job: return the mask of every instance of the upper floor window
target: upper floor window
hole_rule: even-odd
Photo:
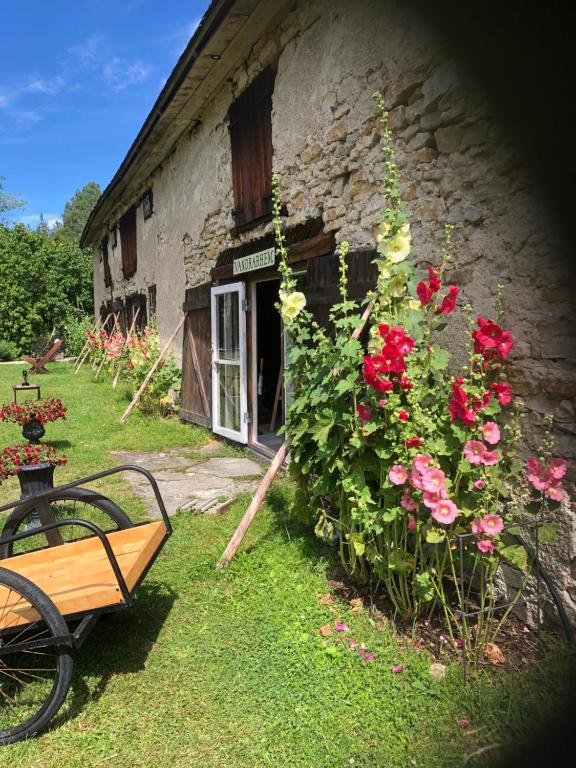
[[[122,269],[124,278],[128,278],[136,272],[137,268],[137,244],[136,221],[136,208],[132,206],[122,217],[119,222],[122,258]]]
[[[102,240],[101,247],[101,251],[103,264],[104,274],[104,281],[105,287],[112,287],[112,280],[110,267],[109,263],[108,242],[108,237],[106,237]]]
[[[152,190],[148,190],[143,196],[142,200],[143,212],[144,219],[147,219],[151,217],[153,213],[153,199]]]
[[[242,228],[270,214],[272,210],[271,186],[272,166],[272,125],[271,121],[274,74],[272,68],[266,68],[231,106],[229,127],[231,139],[233,184],[235,207],[233,212],[236,228]]]

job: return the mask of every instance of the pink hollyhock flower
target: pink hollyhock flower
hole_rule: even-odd
[[[383,398],[379,400],[378,399],[378,404],[380,407],[384,407],[388,402],[388,400]]]
[[[407,481],[408,477],[408,472],[404,466],[398,464],[392,466],[388,474],[389,480],[395,485],[402,485]]]
[[[371,418],[372,412],[370,408],[360,403],[357,407],[357,411],[359,418],[363,421],[367,421]]]
[[[503,519],[500,515],[492,514],[486,514],[481,520],[481,528],[484,533],[489,536],[494,536],[500,533],[504,527]]]
[[[473,486],[478,490],[479,490],[483,489],[484,485],[484,481],[481,479],[474,481]]]
[[[455,504],[451,501],[447,499],[443,499],[436,504],[432,512],[432,517],[437,521],[445,525],[449,525],[455,520],[458,515],[458,510]]]
[[[567,471],[567,463],[564,459],[556,458],[551,461],[549,465],[549,474],[553,479],[558,480],[563,478]]]
[[[487,554],[494,552],[495,548],[494,543],[486,539],[476,541],[476,545],[479,550],[484,553]]]
[[[447,315],[454,311],[456,307],[456,300],[459,292],[459,288],[454,285],[450,285],[448,289],[448,294],[443,298],[441,302],[436,308],[436,313],[440,314],[441,313]]]
[[[409,515],[408,522],[408,529],[411,530],[415,530],[417,527],[417,523],[414,517],[410,516]]]
[[[417,448],[421,446],[423,442],[422,438],[417,436],[413,436],[413,437],[406,439],[404,442],[406,448]]]
[[[483,531],[482,526],[482,522],[480,518],[475,518],[471,523],[471,529],[472,533],[476,535],[480,535]]]
[[[402,664],[393,664],[391,668],[392,673],[397,674],[403,672],[404,668]]]
[[[497,450],[491,451],[485,450],[482,456],[482,461],[481,463],[487,466],[493,466],[497,464],[499,460],[499,454]]]
[[[404,410],[402,410],[398,412],[398,419],[404,422],[408,421],[410,417],[408,412]]]
[[[363,656],[364,661],[369,662],[370,662],[374,661],[375,657],[375,654],[371,653],[365,653]]]
[[[400,501],[400,505],[407,511],[414,511],[418,509],[419,504],[412,497],[408,489],[406,489],[403,494]]]
[[[496,444],[500,441],[501,437],[500,429],[496,423],[491,421],[484,424],[481,429],[484,440],[488,443],[492,445]]]
[[[486,446],[481,441],[475,440],[468,440],[463,447],[463,451],[464,455],[471,465],[483,464],[483,456],[486,451]]]
[[[348,648],[352,650],[354,650],[355,649],[357,645],[357,641],[353,639],[348,643]]]
[[[413,460],[413,468],[422,473],[428,468],[433,460],[431,455],[427,454],[417,454]]]
[[[555,483],[557,484],[552,484],[546,489],[545,494],[550,498],[555,501],[562,502],[567,500],[568,498],[566,491],[561,488],[559,483]]]
[[[422,474],[422,486],[425,491],[438,492],[444,488],[446,478],[444,473],[442,470],[435,468],[427,468]]]
[[[543,491],[549,487],[549,477],[548,472],[544,466],[535,458],[531,457],[526,461],[527,475],[527,479],[536,490]]]
[[[337,622],[335,626],[336,631],[343,632],[349,631],[349,627],[345,624]]]
[[[512,396],[512,391],[510,385],[506,382],[498,382],[490,384],[490,387],[494,393],[495,393],[499,403],[502,405],[507,405],[511,402]]]
[[[433,492],[425,490],[423,494],[423,501],[424,505],[430,509],[434,509],[434,508],[438,502],[447,497],[447,493],[445,489],[440,490],[442,491],[437,492]]]

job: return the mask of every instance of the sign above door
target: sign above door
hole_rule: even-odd
[[[275,266],[275,248],[270,248],[265,250],[236,259],[233,263],[233,275],[237,275],[269,267]]]

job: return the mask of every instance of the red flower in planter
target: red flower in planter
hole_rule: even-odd
[[[67,457],[63,454],[59,454],[53,446],[41,443],[39,444],[27,444],[4,448],[0,453],[0,483],[8,477],[18,474],[24,466],[31,466],[43,463],[49,463],[54,466],[63,465],[67,463]]]
[[[22,404],[10,403],[0,408],[0,421],[16,423],[23,426],[34,420],[42,424],[55,421],[59,419],[65,419],[67,409],[58,398],[48,398],[37,400],[25,400]]]

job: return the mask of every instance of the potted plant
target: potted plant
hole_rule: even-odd
[[[20,483],[21,491],[21,498],[27,498],[53,487],[53,477],[54,467],[67,464],[67,457],[63,454],[59,454],[53,446],[41,443],[35,444],[29,443],[5,448],[0,452],[0,484],[9,477],[16,475]]]
[[[59,419],[65,419],[67,409],[58,398],[47,398],[35,400],[26,400],[19,404],[15,403],[4,404],[0,409],[0,421],[16,423],[22,426],[22,433],[23,437],[36,445],[45,434],[44,425],[49,422],[53,422]]]

